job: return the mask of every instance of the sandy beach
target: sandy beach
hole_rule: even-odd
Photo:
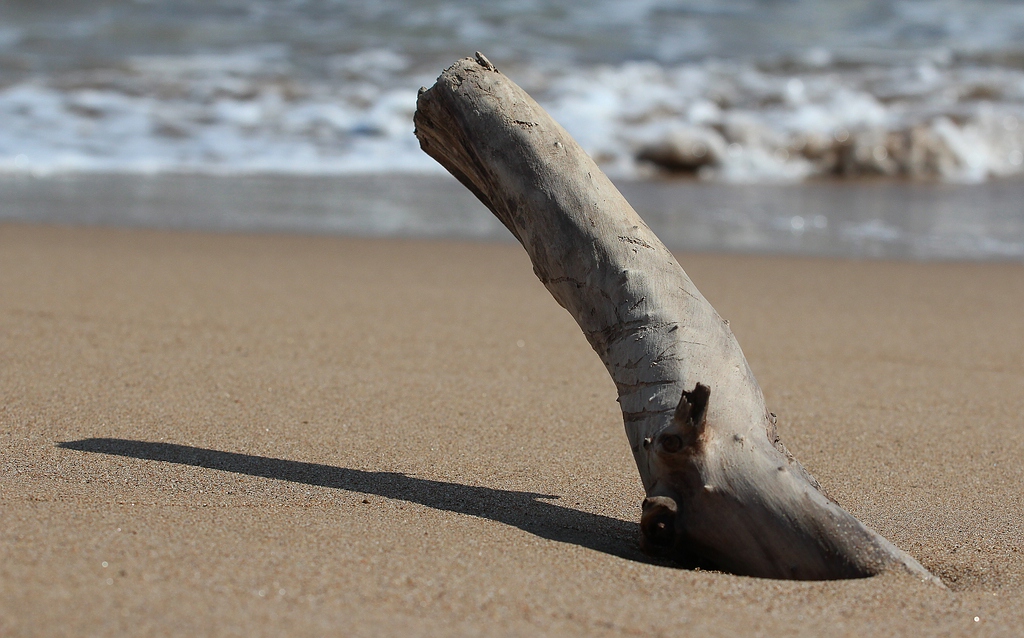
[[[948,585],[948,591],[901,575],[832,582],[787,582],[679,569],[646,559],[636,546],[641,490],[609,378],[572,319],[539,284],[518,244],[62,227],[0,224],[0,635],[514,635],[1020,635],[1024,620],[1024,265],[1018,263],[927,263],[679,253],[679,262],[731,326],[757,375],[787,446],[845,508],[921,561]]]

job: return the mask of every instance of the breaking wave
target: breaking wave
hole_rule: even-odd
[[[975,1],[962,3],[879,1],[857,16],[842,2],[747,3],[681,2],[616,3],[592,1],[564,10],[556,3],[503,0],[492,4],[395,0],[370,11],[358,3],[319,2],[273,3],[212,0],[207,3],[110,2],[104,11],[66,7],[68,15],[5,15],[0,38],[0,172],[42,175],[73,172],[242,174],[265,173],[318,175],[393,172],[437,172],[442,170],[418,149],[411,123],[418,86],[431,84],[444,63],[482,47],[501,69],[531,92],[613,177],[646,178],[682,173],[724,182],[798,181],[819,176],[881,175],[972,182],[1024,174],[1024,34],[1024,9],[1013,3]],[[852,25],[844,31],[828,30],[841,19]],[[800,11],[817,18],[801,24]]]

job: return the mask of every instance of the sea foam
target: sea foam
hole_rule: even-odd
[[[795,0],[785,3],[585,0],[571,5],[545,0],[448,1],[402,0],[370,4],[315,0],[287,3],[230,0],[143,2],[113,0],[108,3],[33,3],[0,11],[0,173],[45,175],[77,172],[247,174],[438,173],[441,169],[418,149],[411,122],[418,87],[431,84],[446,63],[479,48],[542,103],[611,175],[625,179],[684,174],[719,182],[793,182],[821,176],[901,176],[953,182],[977,182],[1024,173],[1024,9],[1012,2],[880,0],[866,5],[835,0]]]
[[[1024,72],[1014,69],[918,61],[915,65],[763,69],[752,64],[714,60],[680,65],[634,62],[548,71],[532,88],[540,102],[612,176],[642,178],[664,173],[693,174],[705,179],[737,182],[796,181],[815,176],[906,176],[968,182],[1024,174]],[[437,166],[418,150],[411,123],[419,77],[400,73],[409,63],[396,52],[373,50],[331,62],[350,76],[335,83],[290,79],[285,72],[269,73],[265,54],[132,59],[125,70],[15,83],[0,90],[0,171],[42,175],[65,172],[159,172],[333,174],[367,172],[437,172]],[[384,68],[383,77],[367,73],[377,64]],[[537,70],[525,69],[526,85]]]

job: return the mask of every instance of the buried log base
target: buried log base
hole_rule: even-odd
[[[701,543],[686,533],[685,509],[674,498],[667,496],[649,496],[642,501],[639,544],[642,551],[652,558],[668,561],[679,568],[694,570],[717,571],[746,576],[792,580],[830,580],[864,578],[875,575],[880,572],[865,568],[843,559],[840,555],[833,553],[834,562],[826,570],[808,571],[805,565],[795,562],[785,565],[774,571],[752,569],[747,565],[739,564],[715,548]]]
[[[646,497],[642,503],[642,512],[640,524],[640,549],[650,557],[671,561],[680,568],[725,571],[709,558],[703,555],[702,549],[688,539],[681,537],[677,532],[676,519],[679,513],[679,506],[674,499],[664,496]]]
[[[742,575],[779,579],[824,580],[867,577],[894,569],[938,583],[919,563],[853,517],[819,489],[816,483],[768,430],[748,431],[744,436],[713,427],[707,420],[717,401],[710,388],[698,382],[692,390],[684,391],[670,421],[659,432],[644,438],[640,447],[655,477],[642,504],[640,547],[647,555],[672,561],[684,568],[712,569]]]

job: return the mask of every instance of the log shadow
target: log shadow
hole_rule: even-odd
[[[544,539],[578,546],[632,561],[654,564],[666,564],[645,555],[639,550],[637,523],[577,510],[548,502],[560,498],[554,495],[479,487],[413,477],[401,473],[368,471],[165,443],[109,438],[91,438],[58,443],[58,448],[172,463],[354,492],[414,503],[435,509],[478,517],[514,527]]]

